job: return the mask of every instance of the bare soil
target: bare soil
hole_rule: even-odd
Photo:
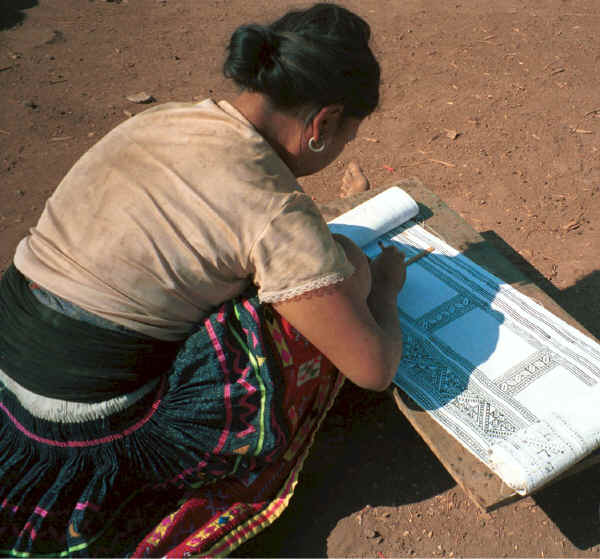
[[[384,77],[382,107],[363,124],[357,138],[335,164],[302,184],[320,202],[337,197],[346,162],[357,159],[373,185],[410,176],[418,177],[596,336],[600,336],[600,4],[595,0],[346,0],[344,4],[369,19]],[[127,100],[128,95],[145,92],[157,102],[232,98],[236,90],[220,75],[225,43],[233,29],[241,23],[269,20],[297,3],[286,0],[0,0],[0,270],[7,268],[16,245],[37,219],[49,194],[80,155],[119,122],[147,107]],[[600,550],[600,475],[594,470],[559,483],[536,495],[488,514],[480,512],[461,491],[385,395],[367,394],[347,385],[318,438],[291,506],[274,526],[239,550],[239,555],[262,556],[597,556]]]

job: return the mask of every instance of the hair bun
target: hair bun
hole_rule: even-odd
[[[267,26],[253,24],[240,27],[233,34],[228,49],[228,56],[224,66],[225,76],[231,78],[243,89],[266,94],[273,106],[281,109],[317,109],[338,103],[344,107],[344,115],[362,119],[373,112],[379,101],[380,67],[369,46],[370,30],[368,23],[359,16],[331,2],[321,2],[305,10],[292,10]]]
[[[259,91],[265,91],[268,87],[266,82],[267,78],[266,73],[275,66],[280,44],[280,39],[278,35],[267,27],[259,25],[252,24],[242,26],[235,30],[231,38],[228,48],[229,53],[224,66],[224,70],[226,77],[232,78],[235,82],[244,87]]]

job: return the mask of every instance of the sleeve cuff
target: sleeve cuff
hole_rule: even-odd
[[[258,295],[260,303],[276,303],[291,299],[310,292],[339,283],[343,281],[354,273],[354,267],[349,262],[346,270],[330,273],[308,281],[296,286],[276,291],[259,290]]]

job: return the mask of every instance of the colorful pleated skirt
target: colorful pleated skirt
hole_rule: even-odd
[[[55,416],[23,397],[23,390],[4,375],[0,376],[0,554],[14,557],[57,556],[224,556],[272,523],[286,508],[315,434],[344,379],[318,351],[268,305],[260,305],[254,296],[232,299],[215,312],[185,341],[170,372],[114,405],[96,406],[93,417],[60,415],[60,403],[56,403]]]

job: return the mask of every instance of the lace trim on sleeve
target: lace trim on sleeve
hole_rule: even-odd
[[[298,286],[277,291],[264,292],[264,293],[259,292],[258,296],[261,303],[276,303],[297,297],[313,291],[334,285],[343,281],[355,271],[352,269],[349,273],[335,272],[330,273],[313,280],[304,283]]]

